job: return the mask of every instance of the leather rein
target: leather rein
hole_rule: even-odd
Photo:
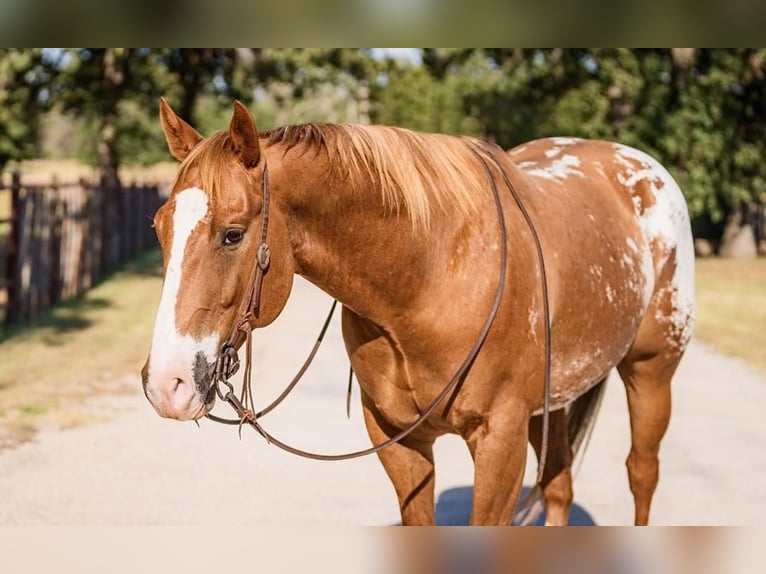
[[[268,169],[264,166],[262,185],[263,207],[262,211],[261,242],[257,251],[256,263],[251,272],[245,297],[241,300],[237,313],[237,318],[220,350],[213,373],[210,390],[214,388],[219,397],[230,404],[239,418],[226,419],[208,413],[207,418],[220,423],[238,425],[248,424],[267,441],[292,454],[315,460],[332,461],[347,460],[376,453],[402,440],[423,424],[449,394],[455,392],[468,373],[484,343],[501,304],[507,273],[507,232],[500,195],[491,169],[485,158],[489,158],[499,172],[528,224],[535,242],[541,274],[545,339],[545,369],[542,446],[536,482],[541,483],[547,452],[550,402],[550,324],[546,275],[541,244],[534,225],[513,184],[495,157],[472,149],[473,153],[482,164],[491,186],[496,207],[501,238],[501,266],[495,296],[486,320],[474,344],[456,372],[441,392],[411,425],[383,442],[365,449],[341,454],[323,454],[306,451],[284,443],[269,433],[258,421],[285,399],[299,381],[311,363],[324,337],[337,304],[334,302],[311,352],[296,375],[281,394],[268,407],[255,412],[251,387],[252,321],[259,316],[263,280],[270,263],[270,253],[267,240],[270,195]],[[237,348],[243,335],[246,347],[244,380],[240,397],[235,396],[233,385],[227,380],[236,373],[239,367]],[[445,409],[445,414],[454,399],[454,394]]]

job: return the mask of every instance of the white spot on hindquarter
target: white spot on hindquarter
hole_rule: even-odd
[[[562,149],[563,148],[557,147],[555,147],[545,151],[545,156],[548,158],[552,158],[561,153]]]
[[[218,335],[212,335],[197,339],[189,335],[180,335],[176,323],[176,309],[182,277],[184,255],[188,241],[196,227],[207,216],[208,206],[208,198],[206,193],[198,188],[188,188],[176,194],[173,216],[173,238],[160,301],[154,327],[149,368],[149,384],[152,385],[153,375],[160,375],[163,380],[159,383],[171,381],[175,378],[180,378],[190,381],[196,354],[201,351],[211,360],[217,355]]]
[[[549,139],[553,144],[559,146],[563,146],[572,145],[582,141],[582,138],[568,137],[554,137]]]
[[[583,173],[578,169],[581,164],[580,160],[575,156],[571,155],[565,155],[553,161],[549,166],[533,169],[526,171],[530,175],[551,180],[565,180],[573,175],[580,177],[585,177]]]
[[[625,168],[617,179],[629,192],[641,181],[647,182],[654,197],[655,203],[641,212],[641,199],[633,195],[634,206],[647,244],[642,253],[642,271],[648,274],[650,267],[652,279],[655,269],[660,270],[674,249],[676,253],[676,269],[669,286],[662,289],[670,291],[672,312],[669,317],[655,317],[659,320],[669,322],[669,340],[683,349],[691,336],[695,315],[694,272],[694,252],[689,218],[685,200],[679,187],[668,171],[649,155],[629,147],[615,144],[615,160]],[[654,261],[649,246],[653,241],[659,244],[661,259]],[[631,249],[636,245],[629,241]],[[654,281],[648,284],[653,289]]]

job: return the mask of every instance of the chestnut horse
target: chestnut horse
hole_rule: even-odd
[[[213,375],[220,348],[233,325],[255,261],[262,228],[264,170],[268,164],[270,195],[268,233],[271,261],[263,277],[260,307],[250,326],[265,327],[279,315],[290,294],[294,274],[300,274],[343,304],[342,327],[347,351],[361,388],[364,418],[372,443],[379,444],[413,423],[445,387],[481,331],[496,292],[502,251],[497,212],[486,165],[497,182],[503,182],[500,165],[522,198],[539,235],[547,267],[552,344],[550,437],[542,489],[549,524],[566,524],[572,497],[570,468],[574,451],[591,425],[606,374],[616,366],[627,390],[632,439],[627,465],[637,524],[647,524],[651,499],[658,480],[658,449],[670,417],[670,382],[689,340],[694,317],[693,254],[689,219],[681,191],[666,170],[646,154],[618,144],[566,138],[543,139],[506,152],[475,140],[378,126],[315,124],[291,126],[259,134],[248,110],[237,101],[229,129],[205,139],[162,101],[160,117],[171,153],[182,162],[170,198],[154,217],[164,259],[165,277],[149,356],[142,374],[145,394],[161,417],[195,421],[211,410],[215,397]],[[378,454],[395,488],[404,524],[434,524],[434,439],[445,433],[457,433],[466,441],[476,466],[471,524],[508,525],[521,490],[528,440],[540,451],[545,356],[540,267],[528,224],[503,185],[499,184],[507,233],[507,275],[497,316],[474,363],[454,395],[409,436]]]

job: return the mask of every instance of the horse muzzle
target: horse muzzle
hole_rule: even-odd
[[[212,409],[215,402],[215,389],[214,380],[215,364],[209,364],[203,353],[197,353],[192,369],[163,368],[155,369],[150,366],[151,356],[142,370],[142,382],[145,395],[158,414],[163,417],[182,421],[187,420],[196,420],[203,417]]]

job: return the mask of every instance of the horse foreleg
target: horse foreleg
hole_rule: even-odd
[[[415,440],[411,436],[380,451],[378,456],[394,486],[397,495],[403,525],[435,525],[434,492],[435,478],[433,452],[433,439]],[[366,395],[362,392],[364,418],[370,438],[374,444],[379,444],[397,434],[400,430],[388,424]]]
[[[541,486],[546,510],[546,525],[563,526],[567,525],[573,496],[571,467],[572,456],[567,427],[567,417],[565,408],[550,412],[548,446]],[[529,425],[530,440],[539,461],[542,444],[542,415],[531,417]]]
[[[528,411],[526,406],[506,403],[502,408],[502,412],[491,414],[484,424],[477,426],[466,438],[475,465],[473,503],[470,521],[471,525],[509,525],[522,487],[526,455],[528,432]]]

